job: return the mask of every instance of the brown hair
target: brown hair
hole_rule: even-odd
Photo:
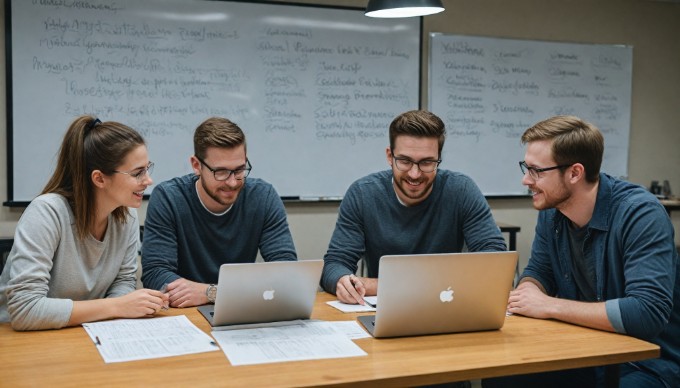
[[[558,165],[571,165],[579,162],[584,166],[587,182],[594,183],[598,181],[604,148],[604,139],[597,127],[574,116],[555,116],[538,123],[525,131],[521,139],[522,144],[544,140],[552,140],[552,154],[555,161]]]
[[[60,194],[66,198],[75,216],[77,233],[81,239],[86,238],[94,221],[96,214],[93,185],[91,179],[91,175],[94,170],[98,170],[107,175],[112,175],[128,153],[145,143],[141,135],[133,129],[118,122],[101,122],[93,116],[83,115],[73,121],[66,132],[59,151],[57,165],[53,174],[43,189],[41,194],[52,193]],[[126,222],[127,208],[122,206],[115,209],[112,213],[116,222]]]
[[[200,124],[196,129],[194,135],[194,155],[201,159],[205,159],[206,150],[210,147],[229,148],[233,148],[243,144],[245,148],[246,142],[245,135],[239,126],[226,118],[211,117]]]
[[[422,110],[413,110],[401,114],[394,119],[391,123],[389,129],[390,148],[394,153],[396,138],[401,135],[420,137],[437,138],[438,144],[439,158],[441,156],[446,134],[445,126],[443,122],[439,117],[428,111]]]

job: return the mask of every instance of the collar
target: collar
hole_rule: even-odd
[[[610,227],[609,223],[613,192],[613,186],[612,177],[604,173],[600,173],[598,191],[595,206],[593,210],[593,214],[587,226],[590,229],[595,229],[603,231],[608,231]],[[554,221],[555,225],[565,221],[570,222],[560,211],[555,211]]]

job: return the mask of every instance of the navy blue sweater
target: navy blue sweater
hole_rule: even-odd
[[[156,289],[181,277],[193,281],[204,283],[217,283],[220,264],[252,262],[256,260],[258,248],[264,261],[287,260],[296,260],[296,252],[288,226],[285,210],[282,202],[272,185],[258,178],[247,178],[244,186],[232,208],[224,215],[215,215],[207,211],[200,202],[194,185],[199,177],[189,174],[159,184],[152,192],[144,225],[144,236],[142,248],[142,281],[145,287]]]

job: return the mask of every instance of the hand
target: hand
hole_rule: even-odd
[[[358,277],[354,275],[345,275],[339,279],[336,285],[336,295],[339,301],[350,304],[357,304],[364,305],[365,303],[363,298],[366,293],[366,288],[362,280]]]
[[[523,282],[514,290],[510,292],[507,309],[510,313],[518,314],[534,318],[546,319],[552,317],[552,309],[554,306],[554,298],[550,297],[541,291],[536,284],[529,282]]]
[[[115,299],[117,299],[118,305],[118,312],[117,316],[121,318],[130,318],[149,317],[159,312],[162,308],[168,304],[168,296],[156,290],[144,289],[140,289]]]
[[[208,303],[208,299],[206,294],[207,284],[195,282],[182,278],[180,278],[172,282],[167,285],[167,295],[169,296],[170,306],[178,308],[192,307]]]

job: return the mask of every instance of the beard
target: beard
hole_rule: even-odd
[[[424,200],[428,196],[431,191],[434,181],[433,179],[428,182],[427,183],[427,179],[423,179],[411,180],[412,182],[415,181],[421,183],[426,183],[423,187],[417,191],[409,190],[410,186],[408,183],[406,178],[399,178],[396,182],[396,187],[403,195],[412,200]]]
[[[216,202],[223,206],[229,206],[233,205],[236,201],[241,190],[245,183],[245,180],[239,182],[241,183],[235,187],[227,186],[227,189],[234,191],[234,197],[227,199],[224,198],[219,195],[220,187],[212,190],[208,187],[204,179],[200,179],[203,189],[208,196]]]
[[[535,193],[532,203],[536,210],[544,210],[554,208],[558,209],[571,198],[572,193],[562,182],[548,196],[544,190],[539,190],[534,187],[529,188]],[[540,196],[541,200],[536,200],[536,195]]]

